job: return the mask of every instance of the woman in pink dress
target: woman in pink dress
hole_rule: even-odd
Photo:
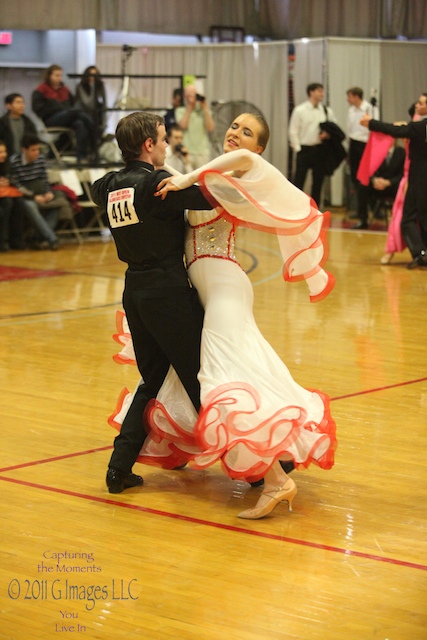
[[[385,252],[380,261],[382,265],[390,264],[396,252],[402,252],[407,246],[403,238],[401,230],[401,225],[404,202],[407,188],[408,175],[410,166],[409,151],[409,142],[407,139],[405,146],[406,157],[405,159],[403,176],[399,184],[398,190],[393,204],[391,220],[389,224]],[[420,117],[412,111],[412,106],[409,112],[415,122]]]

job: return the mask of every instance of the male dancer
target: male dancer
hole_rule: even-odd
[[[153,196],[159,184],[169,174],[164,170],[154,170],[164,164],[167,144],[164,122],[160,116],[144,112],[135,112],[121,119],[117,125],[116,137],[126,167],[118,172],[110,172],[92,185],[91,192],[94,202],[106,210],[109,225],[116,244],[119,259],[128,264],[123,297],[123,304],[132,337],[137,365],[143,380],[136,393],[122,425],[120,433],[115,439],[106,479],[109,493],[117,493],[143,483],[143,478],[131,472],[146,436],[143,424],[144,411],[148,402],[156,397],[171,364],[176,371],[197,411],[200,407],[200,386],[196,377],[200,367],[200,342],[203,319],[203,311],[195,289],[190,286],[183,261],[184,245],[184,209],[211,209],[210,205],[196,186],[174,194],[164,200]]]
[[[403,125],[396,125],[375,120],[366,115],[362,117],[360,124],[369,128],[370,131],[377,131],[391,136],[395,138],[409,138],[409,152],[410,166],[408,176],[407,189],[403,209],[401,227],[402,234],[414,259],[407,265],[408,269],[427,266],[427,182],[426,178],[427,172],[427,93],[422,93],[415,105],[415,113],[419,119]]]

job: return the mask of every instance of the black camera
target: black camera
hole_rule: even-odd
[[[196,100],[200,102],[205,102],[205,96],[198,94],[196,94]]]
[[[188,152],[185,150],[183,145],[179,143],[175,146],[175,150],[177,153],[181,153],[181,155],[186,156]]]

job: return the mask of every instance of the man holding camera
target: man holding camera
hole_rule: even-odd
[[[175,124],[168,129],[168,146],[166,150],[166,164],[182,174],[186,174],[192,171],[193,167],[191,163],[189,153],[183,142],[183,132],[179,125]]]
[[[191,156],[193,168],[198,168],[210,161],[211,157],[211,148],[209,134],[214,131],[215,125],[205,97],[197,93],[195,86],[191,85],[187,85],[184,90],[184,106],[176,109],[176,120],[178,124],[184,132],[183,142]]]

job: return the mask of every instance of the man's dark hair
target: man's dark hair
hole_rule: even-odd
[[[21,94],[17,93],[11,93],[6,96],[4,100],[5,104],[5,105],[12,104],[13,101],[17,98],[23,98],[23,96]]]
[[[119,122],[116,129],[116,139],[122,154],[122,157],[125,163],[138,159],[141,154],[141,148],[145,141],[151,138],[154,144],[157,144],[158,132],[158,127],[164,124],[164,119],[155,114],[144,112],[134,112],[123,118]]]
[[[312,83],[308,85],[306,89],[307,95],[310,96],[311,92],[316,90],[320,88],[323,89],[323,84],[319,83]]]
[[[415,114],[416,103],[414,103],[409,107],[408,112],[411,118],[413,118]],[[427,101],[427,93],[421,93],[421,96],[424,96],[426,99],[426,103]]]
[[[167,137],[169,138],[173,131],[176,131],[183,132],[183,130],[178,124],[174,123],[168,128],[167,133]]]
[[[181,88],[175,88],[173,91],[173,98],[178,97],[178,95],[181,99],[182,101],[183,97],[183,92]]]
[[[348,89],[346,93],[349,94],[356,96],[360,99],[363,100],[364,93],[362,89],[359,87],[353,87],[349,89]]]
[[[32,146],[36,145],[41,144],[41,141],[36,134],[28,134],[23,136],[21,144],[21,147],[27,149]]]

